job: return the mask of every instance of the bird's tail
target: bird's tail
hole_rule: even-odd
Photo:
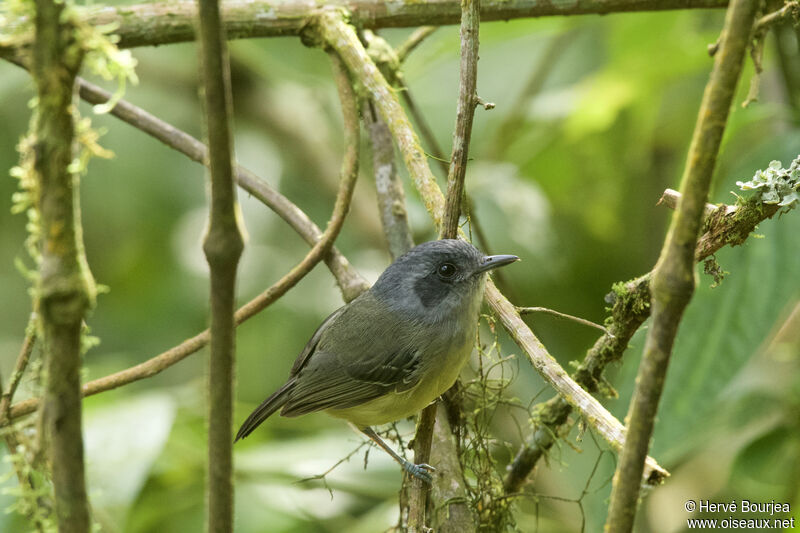
[[[234,442],[235,442],[247,436],[266,419],[279,409],[287,402],[289,393],[294,386],[294,379],[292,379],[284,385],[260,404],[248,417],[239,429]]]

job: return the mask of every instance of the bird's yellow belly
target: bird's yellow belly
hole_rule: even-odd
[[[357,406],[343,409],[330,409],[326,411],[329,415],[347,420],[360,428],[388,423],[405,418],[417,413],[424,408],[453,385],[472,350],[473,339],[471,335],[465,344],[445,355],[436,357],[434,362],[416,386],[408,390],[400,392],[392,392]]]

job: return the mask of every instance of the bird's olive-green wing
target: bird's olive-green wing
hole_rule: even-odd
[[[307,362],[309,358],[314,352],[324,332],[347,307],[348,306],[343,306],[332,313],[321,323],[296,359],[290,372],[290,376],[295,376]]]
[[[343,361],[334,354],[316,351],[308,364],[300,371],[288,401],[281,412],[282,416],[296,416],[311,412],[327,409],[342,409],[356,406],[394,391],[403,391],[411,388],[419,382],[420,374],[420,353],[415,350],[410,351],[406,350],[372,356],[362,359]]]
[[[366,292],[326,320],[314,336],[298,359],[292,372],[294,386],[281,413],[285,416],[294,416],[324,409],[353,407],[394,391],[408,390],[419,381],[421,357],[420,339],[412,320],[400,320],[370,293]]]

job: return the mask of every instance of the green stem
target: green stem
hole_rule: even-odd
[[[42,421],[52,474],[59,531],[63,533],[87,533],[91,527],[85,483],[80,384],[82,323],[94,300],[94,286],[83,252],[78,200],[78,177],[68,169],[73,159],[74,123],[72,112],[73,86],[83,55],[71,24],[63,19],[64,4],[49,0],[36,0],[35,31],[32,72],[38,91],[38,104],[35,121],[35,168],[39,183],[38,208],[41,220],[42,250],[38,294],[40,305],[45,355],[45,386]]]

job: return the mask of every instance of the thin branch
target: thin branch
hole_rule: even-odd
[[[217,0],[199,0],[199,36],[206,130],[208,136],[210,181],[209,224],[203,242],[203,250],[210,268],[210,345],[207,376],[208,458],[206,484],[206,531],[217,533],[225,533],[233,530],[233,492],[232,424],[234,392],[233,388],[235,361],[235,333],[234,316],[237,269],[244,247],[244,242],[234,180],[232,135],[230,129],[232,106],[228,53]]]
[[[795,1],[791,1],[786,3],[783,7],[760,18],[755,24],[753,29],[754,33],[758,33],[785,19],[790,17],[796,20],[800,19],[800,2]]]
[[[2,394],[0,401],[0,419],[7,419],[11,403],[29,362],[34,346],[36,339],[36,322],[39,320],[35,311],[31,314],[29,322],[26,328],[26,332],[20,352],[16,360],[15,367],[10,379],[8,387]],[[34,307],[39,307],[35,304]]]
[[[414,31],[407,39],[396,48],[397,59],[401,63],[405,61],[410,53],[417,47],[428,37],[434,33],[438,28],[438,26],[421,26]]]
[[[510,145],[515,139],[520,129],[525,123],[527,114],[525,110],[530,102],[540,93],[559,57],[568,49],[569,45],[575,38],[577,31],[573,28],[559,32],[547,42],[534,68],[531,72],[522,90],[514,101],[508,108],[504,117],[497,129],[491,151],[495,158],[500,159]]]
[[[460,76],[456,123],[453,136],[453,147],[448,176],[444,216],[440,229],[440,239],[453,239],[458,237],[459,223],[469,145],[476,102],[477,67],[479,43],[480,0],[463,0],[461,4],[462,11],[460,33]],[[419,417],[414,442],[415,464],[427,463],[430,458],[434,426],[436,418],[437,407],[435,402],[423,410]],[[426,524],[426,505],[429,486],[416,478],[411,483],[409,502],[409,532],[422,531]]]
[[[411,177],[437,228],[441,226],[444,198],[428,166],[426,157],[394,93],[359,42],[354,30],[343,21],[342,14],[334,9],[322,11],[309,25],[307,37],[312,41],[318,36],[321,45],[334,48],[347,65],[351,73],[371,95],[400,149]],[[623,442],[624,427],[599,402],[573,381],[549,353],[516,312],[515,307],[489,282],[484,297],[494,310],[504,318],[503,325],[531,359],[534,366],[557,391],[566,398],[614,449],[620,449]],[[649,465],[666,476],[666,472],[651,459]]]
[[[759,2],[752,0],[733,0],[727,13],[719,51],[715,56],[714,66],[703,97],[680,189],[683,195],[671,225],[654,271],[651,285],[653,317],[647,336],[628,416],[627,438],[614,477],[606,531],[624,533],[632,530],[638,502],[643,465],[648,449],[671,352],[681,318],[694,290],[695,250],[716,159],[735,90],[750,40],[751,32]]]
[[[343,170],[338,193],[331,217],[325,230],[303,260],[273,285],[239,309],[235,315],[235,323],[237,327],[274,302],[294,286],[322,260],[331,248],[343,224],[348,210],[357,171],[357,157],[353,157],[352,150],[348,151],[342,163]],[[144,362],[119,372],[85,383],[82,388],[82,396],[89,396],[119,387],[157,374],[203,348],[209,341],[209,329],[202,332],[174,347]],[[13,404],[10,410],[9,418],[0,420],[0,427],[7,425],[10,420],[32,413],[38,408],[40,401],[37,397]],[[354,299],[360,292],[355,289],[344,294],[345,302]]]
[[[480,0],[462,0],[462,16],[460,32],[461,45],[460,54],[460,76],[456,123],[453,136],[453,144],[448,175],[446,200],[444,218],[440,234],[441,238],[456,238],[458,230],[468,154],[477,96],[477,68],[479,44]]]
[[[88,533],[91,526],[85,482],[84,455],[82,432],[82,411],[80,395],[81,341],[83,321],[94,302],[95,291],[84,253],[78,203],[78,175],[69,169],[74,157],[73,144],[75,136],[72,106],[74,83],[83,58],[80,45],[75,41],[74,27],[64,14],[65,5],[54,0],[36,0],[32,74],[37,87],[38,101],[34,119],[35,137],[35,169],[39,192],[37,208],[41,221],[41,259],[36,290],[40,305],[45,357],[44,401],[40,421],[44,431],[43,440],[51,468],[59,530],[63,533]]]
[[[552,357],[524,322],[514,307],[497,289],[491,281],[487,284],[486,299],[498,315],[506,330],[520,347],[528,353],[535,368],[558,392],[569,404],[576,408],[584,419],[595,430],[618,452],[625,442],[625,427],[604,408],[601,403],[574,381]],[[662,478],[668,475],[666,471],[656,463],[654,459],[647,457],[648,471],[657,472]]]
[[[544,313],[576,322],[602,331],[609,335],[611,335],[604,326],[585,319],[543,307],[518,307],[517,310],[520,315],[535,313]]]

